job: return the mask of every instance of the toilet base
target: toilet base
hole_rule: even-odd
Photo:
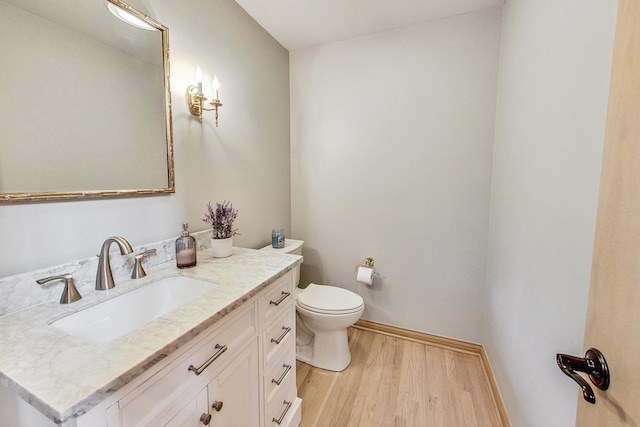
[[[348,367],[351,361],[351,355],[348,342],[347,329],[327,332],[316,332],[313,337],[310,343],[306,345],[302,344],[296,346],[296,359],[315,367],[322,369],[338,372],[342,371]]]

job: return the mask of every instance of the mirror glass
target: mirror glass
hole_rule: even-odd
[[[106,197],[174,192],[174,179],[168,60],[168,29],[120,0],[0,0],[0,202],[69,198]],[[108,5],[118,5],[149,25],[146,29],[131,25],[111,14]]]

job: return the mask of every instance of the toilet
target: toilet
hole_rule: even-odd
[[[364,310],[364,302],[361,296],[348,290],[333,286],[310,283],[305,289],[296,288],[296,359],[315,367],[333,371],[342,371],[350,364],[351,358],[347,335],[347,328],[355,323],[361,316]],[[277,249],[267,246],[263,250],[301,255],[304,241],[289,239],[285,239],[285,248]],[[296,274],[296,285],[299,285],[299,268]]]

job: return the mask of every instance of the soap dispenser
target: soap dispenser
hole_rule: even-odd
[[[196,241],[194,237],[189,235],[188,226],[186,222],[182,224],[183,229],[182,236],[176,239],[176,263],[178,268],[187,268],[196,266],[197,261],[196,256]]]

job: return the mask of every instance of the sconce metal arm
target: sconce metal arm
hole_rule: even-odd
[[[208,99],[201,93],[196,85],[188,85],[186,92],[187,103],[191,114],[198,116],[200,122],[202,123],[202,115],[203,111],[215,111],[215,116],[216,128],[218,125],[218,108],[224,105],[217,99],[213,99],[208,103],[213,107],[207,108],[205,103]]]

